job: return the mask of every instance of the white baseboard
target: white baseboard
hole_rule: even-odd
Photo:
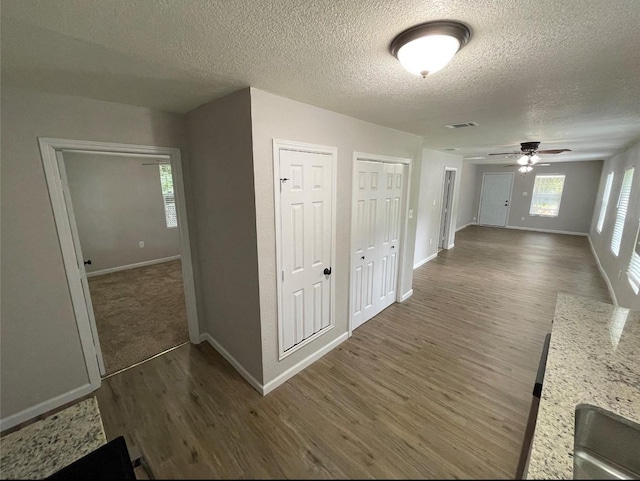
[[[421,266],[425,264],[434,258],[437,257],[438,253],[436,252],[425,259],[421,261],[420,261],[413,266],[414,270]]]
[[[233,356],[208,333],[204,333],[200,335],[200,341],[206,341],[230,363],[246,381],[260,393],[264,395],[264,386],[244,368],[240,362],[236,360]]]
[[[526,227],[514,226],[510,226],[506,225],[505,228],[509,229],[529,231],[549,233],[560,234],[570,235],[583,236],[588,236],[588,233],[578,232],[567,231],[547,229],[530,228]]]
[[[455,231],[456,232],[457,232],[469,226],[473,225],[477,225],[477,222],[471,222],[456,228]]]
[[[90,383],[86,384],[62,394],[54,397],[4,418],[0,419],[0,431],[4,431],[31,419],[82,397],[92,392],[93,389]]]
[[[402,295],[399,302],[403,302],[408,299],[408,298],[412,296],[413,292],[413,289],[410,289],[408,292]]]
[[[454,248],[455,244],[454,246],[454,243],[450,244],[445,248],[448,250]]]
[[[115,267],[87,273],[87,277],[92,277],[107,274],[130,269],[152,265],[171,261],[176,260],[181,258],[180,254],[175,256],[172,256],[163,258],[155,259],[127,265]]]
[[[601,263],[594,246],[591,239],[591,235],[587,235],[587,236],[591,250],[595,259],[600,272],[604,279],[611,297],[614,305],[618,306],[617,296],[616,298],[615,292],[608,276]]]
[[[349,336],[348,332],[345,332],[337,338],[314,353],[310,355],[275,378],[264,385],[263,390],[263,395],[266,395],[311,364],[336,347],[343,342],[347,340]]]

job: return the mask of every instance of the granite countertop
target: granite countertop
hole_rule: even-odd
[[[41,479],[50,475],[96,449],[107,442],[96,398],[90,398],[0,438],[0,479]]]
[[[573,479],[573,465],[574,419],[576,405],[582,403],[594,405],[640,423],[640,312],[621,308],[587,298],[560,293],[558,296],[542,392],[527,474],[528,479],[552,478],[559,479]]]

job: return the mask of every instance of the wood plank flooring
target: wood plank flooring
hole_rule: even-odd
[[[402,304],[395,304],[355,331],[353,337],[267,396],[262,398],[208,344],[187,345],[105,380],[97,395],[108,439],[123,434],[142,450],[157,477],[170,478],[514,478],[544,334],[550,330],[558,290],[611,302],[598,271],[586,238],[469,226],[457,234],[456,246],[415,271],[413,296]]]

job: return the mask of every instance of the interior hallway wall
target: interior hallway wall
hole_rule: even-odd
[[[477,179],[478,165],[467,161],[463,161],[462,173],[460,187],[460,192],[458,214],[456,227],[459,228],[477,222],[477,209],[475,205],[476,198],[479,197]]]
[[[90,259],[93,264],[85,266],[88,273],[180,255],[180,230],[176,227],[167,228],[160,177],[159,166],[143,164],[155,163],[155,159],[70,152],[65,152],[63,156],[83,255],[85,259]],[[144,247],[138,245],[142,240]]]
[[[131,106],[75,97],[2,87],[1,98],[1,223],[1,294],[2,301],[0,347],[1,364],[0,415],[4,419],[87,385],[88,379],[73,310],[38,143],[38,137],[45,137],[178,147],[184,148],[186,144],[184,117]],[[185,182],[189,174],[185,171]]]
[[[413,159],[409,206],[414,212],[417,208],[420,176],[421,137],[380,126],[252,88],[251,93],[251,108],[252,112],[256,218],[258,241],[258,261],[260,285],[260,309],[262,321],[264,381],[269,382],[290,368],[346,332],[348,320],[351,229],[351,202],[353,155],[354,151]],[[275,229],[274,225],[275,219],[272,142],[274,138],[337,147],[338,151],[337,168],[337,257],[334,261],[336,280],[335,304],[336,308],[335,328],[279,362],[278,357]],[[404,294],[411,289],[415,226],[415,217],[409,221],[408,238],[404,239],[403,265],[405,269],[405,278],[401,279],[399,287]]]
[[[446,167],[457,168],[456,173],[451,213],[451,221],[453,228],[450,232],[450,237],[446,241],[447,246],[454,244],[456,220],[458,215],[459,200],[462,181],[462,156],[426,149],[422,149],[418,210],[417,211],[415,249],[413,263],[415,267],[421,265],[429,259],[437,254],[444,189],[444,176]]]
[[[627,273],[631,254],[634,246],[640,220],[640,141],[625,150],[609,159],[604,163],[597,193],[597,202],[594,210],[590,232],[590,236],[594,250],[611,284],[619,305],[629,308],[640,310],[640,295],[634,293],[628,280]],[[625,169],[634,166],[634,174],[631,193],[626,216],[619,256],[615,256],[611,250],[611,240],[616,217],[618,199]],[[596,229],[607,176],[610,172],[614,172],[614,178],[602,233],[598,233]]]

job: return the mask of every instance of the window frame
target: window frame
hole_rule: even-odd
[[[603,231],[610,200],[613,183],[615,179],[615,172],[611,171],[607,176],[607,180],[606,181],[600,208],[600,210],[596,227],[597,234],[602,234],[602,230]]]
[[[616,258],[620,256],[620,250],[624,233],[624,226],[625,228],[627,209],[629,200],[633,186],[633,179],[635,175],[635,165],[632,165],[624,169],[624,172],[621,184],[617,203],[616,204],[616,216],[610,243],[610,250]],[[630,172],[629,179],[628,195],[625,203],[624,214],[620,220],[620,209],[623,198],[623,194],[625,193],[625,181],[628,172]],[[615,235],[619,226],[619,236]],[[617,241],[614,247],[614,241]]]
[[[158,164],[159,169],[160,185],[165,217],[165,228],[172,229],[178,228],[177,210],[175,190],[172,165],[166,161]],[[165,190],[163,184],[163,176],[166,176],[167,174],[163,174],[163,168],[168,168],[168,175],[171,181],[171,195],[165,194]],[[172,205],[172,213],[170,205]],[[167,201],[170,197],[170,202]]]
[[[627,270],[627,278],[635,294],[638,295],[640,291],[640,220],[639,218],[637,232]]]
[[[534,184],[532,190],[531,200],[529,208],[529,216],[541,217],[550,218],[557,218],[559,215],[566,179],[566,174],[556,173],[558,174],[547,173],[542,174],[536,174],[534,180]],[[535,190],[536,186],[536,182],[539,177],[563,177],[562,188],[558,202],[557,207],[557,211],[555,215],[551,214],[546,214],[532,213],[532,209],[534,205],[534,202],[536,194]]]

